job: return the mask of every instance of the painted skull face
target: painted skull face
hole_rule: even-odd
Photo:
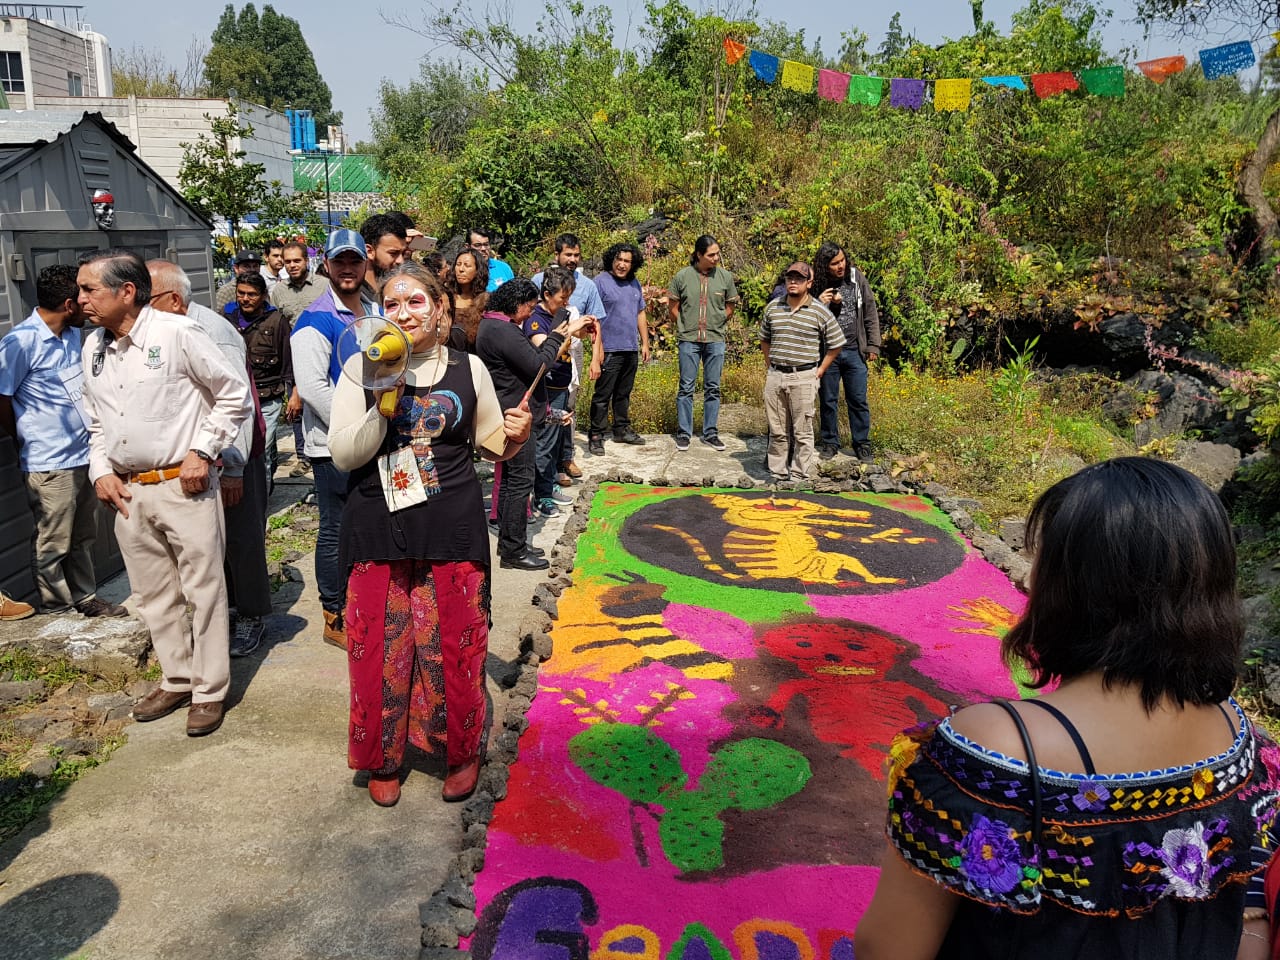
[[[100,188],[94,190],[91,200],[95,220],[100,227],[104,229],[110,228],[114,222],[114,197],[109,191]]]
[[[387,284],[383,291],[383,309],[386,317],[397,324],[410,339],[415,353],[429,350],[439,342],[440,328],[443,322],[443,306],[433,302],[428,292],[420,282],[408,277],[397,277]]]

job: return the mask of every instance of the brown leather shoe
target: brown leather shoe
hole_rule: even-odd
[[[169,691],[159,687],[133,705],[131,717],[137,722],[147,722],[161,718],[190,703],[191,695],[190,691]]]
[[[224,715],[224,705],[221,701],[193,703],[189,709],[187,721],[187,735],[193,737],[203,736],[214,732],[221,726]]]
[[[89,618],[100,617],[109,617],[116,618],[127,617],[129,614],[127,609],[121,605],[108,602],[96,597],[92,597],[75,604],[75,609],[82,615]]]
[[[376,773],[371,775],[368,786],[370,796],[374,803],[383,807],[390,807],[395,805],[400,798],[401,788],[399,772],[389,774],[380,774]]]
[[[323,610],[324,623],[323,638],[325,642],[347,651],[348,645],[342,615]]]
[[[573,460],[560,466],[564,473],[575,479],[581,478],[583,474],[582,470]]]
[[[12,599],[3,593],[0,593],[0,621],[13,621],[25,619],[35,614],[35,608],[30,604]]]
[[[479,757],[455,767],[450,766],[442,789],[442,796],[445,801],[450,802],[460,801],[469,797],[474,791],[477,784],[481,761]]]

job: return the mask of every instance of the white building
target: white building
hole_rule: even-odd
[[[226,115],[227,100],[212,98],[114,98],[111,74],[111,54],[108,39],[83,20],[81,6],[68,5],[0,3],[0,85],[12,110],[44,110],[101,113],[136,145],[138,156],[177,190],[183,147],[211,129],[205,116],[220,117]],[[283,114],[252,103],[236,102],[240,118],[254,127],[254,135],[233,146],[246,152],[246,161],[264,164],[266,181],[279,180],[286,192],[292,192],[293,174],[289,122]]]
[[[112,91],[110,48],[106,39],[80,18],[81,7],[43,4],[0,4],[0,84],[12,109],[35,109],[37,97],[111,97]]]

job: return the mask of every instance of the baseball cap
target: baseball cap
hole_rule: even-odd
[[[359,255],[361,259],[367,259],[366,245],[363,237],[359,232],[349,229],[338,229],[331,232],[328,237],[325,248],[325,258],[332,258],[344,252],[353,252]]]
[[[812,279],[812,271],[808,263],[801,261],[795,261],[784,272],[784,276],[793,273],[798,273],[807,279]]]
[[[244,249],[237,253],[234,261],[236,264],[252,262],[262,263],[262,256],[256,250]]]

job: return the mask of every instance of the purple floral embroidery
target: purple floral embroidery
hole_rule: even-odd
[[[1081,811],[1098,812],[1106,809],[1106,803],[1112,796],[1100,781],[1085,780],[1080,783],[1078,791],[1072,798],[1074,805]]]
[[[1156,855],[1165,865],[1161,872],[1168,882],[1168,893],[1185,898],[1202,899],[1209,895],[1209,883],[1214,872],[1208,863],[1209,849],[1203,824],[1196,822],[1192,828],[1168,830]]]
[[[1008,893],[1018,884],[1022,875],[1018,847],[1011,835],[1012,831],[1007,824],[976,814],[970,830],[960,843],[961,867],[967,877],[979,888],[1000,893]]]

